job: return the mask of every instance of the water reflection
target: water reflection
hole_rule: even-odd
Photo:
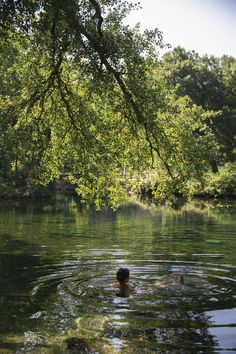
[[[0,304],[1,308],[0,319],[1,330],[0,339],[0,351],[10,352],[51,353],[71,352],[94,353],[157,353],[214,353],[218,350],[233,350],[236,346],[233,331],[236,325],[235,303],[236,283],[236,260],[235,219],[236,209],[220,206],[213,207],[206,203],[199,207],[194,203],[174,211],[163,207],[157,208],[135,205],[126,206],[114,213],[109,210],[98,212],[92,209],[86,210],[72,200],[59,200],[54,201],[8,204],[0,205],[0,263],[1,269]],[[131,274],[131,280],[136,286],[136,292],[127,299],[115,297],[116,290],[112,286],[116,271],[120,266],[129,267]],[[185,280],[184,284],[171,284],[159,289],[149,285],[159,281],[174,279],[177,275],[183,275]]]

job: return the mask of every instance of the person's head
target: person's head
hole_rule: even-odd
[[[129,280],[129,270],[126,268],[121,268],[117,271],[116,275],[117,279],[120,283],[122,283]]]

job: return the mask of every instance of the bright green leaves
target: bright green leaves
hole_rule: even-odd
[[[141,33],[138,26],[132,29],[122,23],[128,4],[124,1],[69,0],[65,1],[26,1],[24,8],[18,0],[7,16],[8,0],[3,7],[5,25],[10,29],[2,31],[5,41],[0,47],[7,55],[1,61],[1,113],[0,132],[1,155],[5,172],[4,177],[11,175],[12,184],[23,186],[28,194],[32,193],[38,185],[46,186],[52,181],[62,178],[73,184],[82,200],[95,203],[97,209],[107,204],[115,208],[125,199],[130,186],[142,183],[145,175],[152,174],[156,178],[155,196],[162,200],[177,192],[190,197],[204,181],[203,175],[218,152],[212,129],[212,121],[221,114],[210,103],[211,92],[217,93],[214,87],[220,80],[217,60],[200,59],[198,55],[178,49],[158,63],[157,46],[162,47],[162,35],[158,30]],[[224,61],[224,82],[232,86],[230,72],[234,70],[233,63]],[[210,94],[204,104],[200,101],[209,89]],[[219,85],[219,95],[223,91]],[[210,64],[211,72],[206,71]]]
[[[178,96],[189,96],[195,104],[211,111],[211,119],[206,123],[211,129],[220,147],[221,156],[218,157],[219,162],[235,159],[232,154],[234,142],[234,135],[236,135],[235,115],[234,112],[236,106],[235,95],[235,75],[236,63],[235,59],[225,56],[220,59],[206,56],[201,57],[197,53],[184,50],[183,48],[178,47],[169,53],[165,54],[157,72],[158,79],[163,81],[165,85],[176,92]]]

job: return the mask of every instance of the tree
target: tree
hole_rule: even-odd
[[[220,59],[206,56],[201,57],[195,51],[187,51],[181,47],[177,47],[171,52],[165,54],[159,68],[159,75],[171,89],[175,88],[178,96],[189,96],[194,103],[202,107],[206,110],[214,111],[215,113],[209,121],[209,125],[215,135],[220,146],[221,156],[221,161],[232,161],[234,158],[233,151],[235,143],[234,138],[236,134],[235,115],[236,104],[235,95],[235,66],[236,60],[231,57],[224,56]]]
[[[85,199],[95,199],[98,206],[108,199],[114,206],[123,198],[124,182],[120,177],[120,172],[124,167],[130,175],[141,176],[144,171],[154,168],[174,185],[186,186],[185,182],[194,179],[200,180],[209,160],[216,154],[216,147],[211,133],[205,121],[212,115],[195,105],[188,99],[178,97],[155,79],[152,74],[158,60],[156,46],[163,46],[161,33],[157,30],[140,33],[138,26],[133,29],[121,24],[125,15],[132,7],[126,1],[112,0],[103,0],[33,1],[16,1],[4,0],[0,9],[2,21],[1,34],[5,37],[11,34],[12,45],[18,45],[17,59],[11,69],[19,79],[20,85],[10,100],[8,92],[2,94],[3,107],[1,111],[4,119],[12,112],[16,118],[11,127],[17,139],[14,148],[17,155],[17,166],[21,168],[29,185],[46,184],[58,177],[66,175],[70,181],[78,185],[78,193]],[[196,129],[205,133],[196,136]]]

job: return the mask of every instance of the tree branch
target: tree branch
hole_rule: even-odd
[[[102,17],[100,4],[95,0],[90,0],[88,1],[92,4],[95,9],[95,14],[93,16],[94,19],[97,19],[97,31],[101,39],[103,35],[102,30],[103,17]]]

